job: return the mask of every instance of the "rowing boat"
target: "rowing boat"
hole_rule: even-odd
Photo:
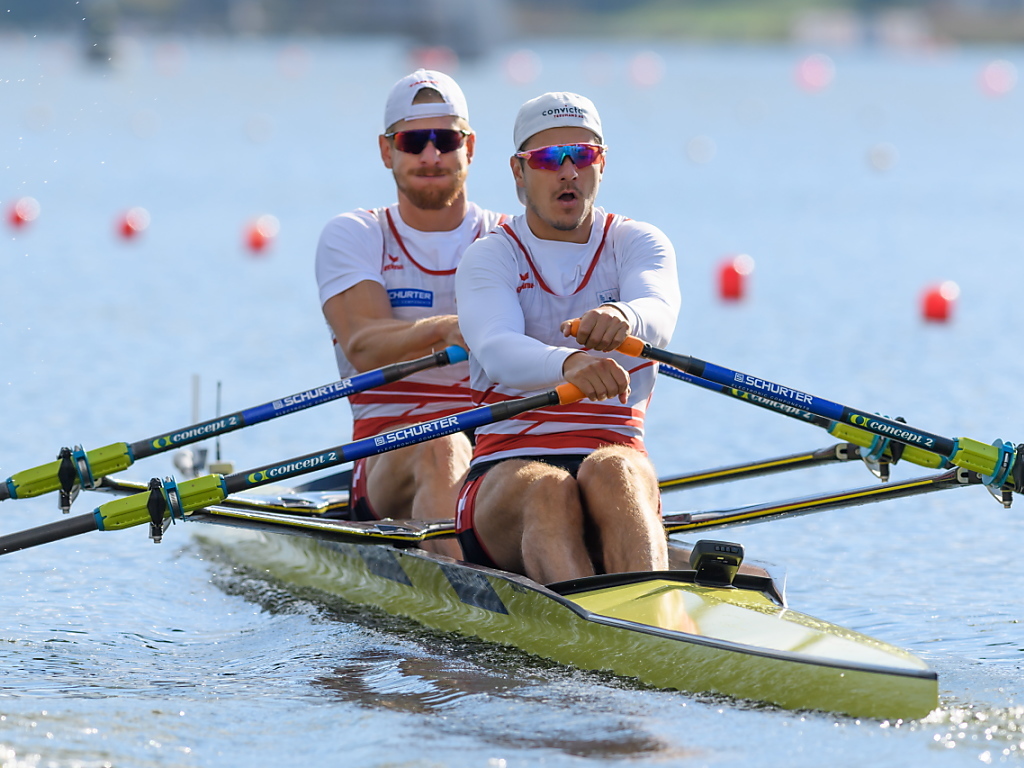
[[[258,493],[235,494],[223,503],[192,512],[187,519],[221,528],[216,535],[208,528],[199,536],[222,547],[233,561],[295,585],[312,588],[416,620],[425,626],[509,645],[544,658],[586,670],[606,670],[656,687],[722,695],[798,710],[822,710],[858,717],[894,720],[923,717],[937,706],[937,676],[922,660],[893,645],[789,609],[782,580],[770,567],[743,561],[740,545],[705,541],[691,545],[670,538],[670,571],[603,575],[544,585],[516,574],[474,565],[431,553],[416,546],[420,541],[451,533],[451,525],[405,521],[356,522],[336,518],[347,509],[348,495],[329,480],[292,488],[266,486]],[[106,488],[119,492],[143,489],[106,478]]]
[[[114,531],[146,524],[156,542],[175,519],[215,525],[233,559],[273,576],[414,619],[427,626],[511,645],[533,654],[584,669],[607,670],[654,686],[721,695],[789,708],[829,711],[859,717],[897,720],[924,717],[938,705],[937,676],[922,660],[895,646],[789,609],[781,583],[770,568],[743,560],[742,547],[729,542],[668,540],[671,571],[610,574],[550,584],[432,554],[418,544],[453,533],[452,522],[382,521],[370,523],[343,520],[348,496],[335,476],[292,487],[281,485],[294,478],[549,406],[574,402],[584,394],[567,383],[550,391],[480,407],[240,472],[197,476],[180,483],[169,477],[135,485],[110,477],[140,457],[241,427],[239,420],[219,419],[139,443],[117,443],[93,451],[62,449],[56,461],[19,472],[0,485],[0,501],[58,491],[65,513],[81,488],[127,494],[92,511],[0,537],[0,555],[95,531]],[[888,482],[890,465],[902,460],[941,471],[926,477],[733,509],[665,515],[665,533],[670,536],[981,484],[1006,508],[1024,488],[1024,444],[945,437],[704,361],[654,348],[630,336],[618,351],[669,366],[686,381],[827,429],[848,442],[827,449],[659,481],[664,490],[855,459],[863,460],[877,478]],[[297,408],[377,385],[378,378],[405,374],[389,367],[294,397]],[[261,420],[277,416],[276,403],[234,415]],[[413,366],[449,364],[447,353],[408,363]]]

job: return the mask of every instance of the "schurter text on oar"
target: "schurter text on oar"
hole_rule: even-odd
[[[735,382],[765,394],[770,397],[787,400],[792,402],[813,403],[813,396],[803,392],[783,386],[742,373],[735,373]]]
[[[445,433],[457,431],[461,429],[458,419],[453,416],[437,419],[437,420],[399,429],[379,435],[374,438],[375,445],[379,446],[402,442],[427,435],[434,436],[440,436]]]
[[[346,378],[334,383],[308,390],[273,401],[273,410],[279,410],[298,407],[310,402],[329,398],[333,399],[337,397],[348,395],[353,388],[351,379]]]

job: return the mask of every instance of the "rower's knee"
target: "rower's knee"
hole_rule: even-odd
[[[641,488],[650,490],[652,479],[656,490],[656,481],[648,460],[643,455],[625,447],[611,446],[594,452],[583,462],[577,475],[580,486],[597,493],[611,493],[625,489],[634,489]]]
[[[541,464],[533,464],[526,472],[529,476],[528,481],[519,485],[522,496],[522,507],[525,526],[535,531],[549,531],[564,535],[570,531],[579,532],[583,526],[583,512],[578,483],[568,472]]]

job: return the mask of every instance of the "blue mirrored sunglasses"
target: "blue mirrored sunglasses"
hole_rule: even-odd
[[[553,145],[536,148],[515,153],[515,157],[524,159],[531,168],[537,170],[558,170],[562,165],[565,159],[569,158],[577,168],[583,168],[593,164],[599,160],[607,150],[607,146],[591,143]]]

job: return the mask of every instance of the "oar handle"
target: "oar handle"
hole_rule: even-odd
[[[556,387],[555,391],[558,395],[558,402],[563,405],[580,401],[585,397],[584,393],[576,386],[567,382]]]
[[[638,338],[633,336],[627,336],[625,341],[615,351],[633,357],[642,357],[646,346],[645,342]],[[570,328],[571,335],[575,337],[579,333],[580,319],[575,319],[571,321]]]

